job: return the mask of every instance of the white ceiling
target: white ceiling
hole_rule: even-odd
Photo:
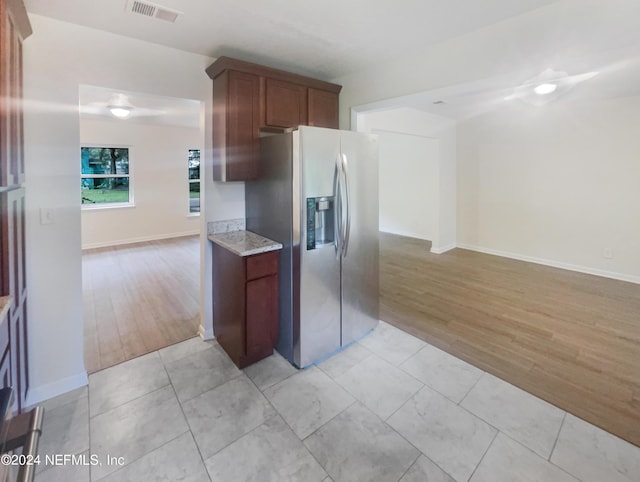
[[[156,4],[185,13],[175,24],[127,12],[128,0],[26,0],[27,11],[81,25],[213,57],[224,55],[262,63],[329,80],[417,50],[422,50],[433,44],[458,36],[552,3],[556,0],[297,0],[155,0]]]
[[[443,52],[475,52],[483,56],[482,62],[493,65],[493,72],[483,78],[461,76],[460,83],[358,106],[357,112],[402,107],[417,109],[457,120],[461,120],[500,109],[513,103],[520,103],[522,98],[505,99],[513,96],[515,88],[549,68],[558,71],[566,71],[571,77],[584,78],[595,72],[595,76],[581,82],[555,99],[568,107],[580,103],[635,96],[640,96],[640,0],[562,0],[551,5],[475,32],[452,42],[456,47]],[[451,56],[451,64],[461,66],[469,60],[464,54],[458,57]],[[463,44],[469,48],[459,48]]]
[[[508,99],[524,79],[515,73],[498,76],[449,86],[377,102],[364,106],[359,106],[357,110],[361,112],[369,110],[389,109],[404,107],[420,110],[460,121],[497,110],[510,104],[521,102],[518,98]],[[579,78],[581,74],[596,72],[594,77],[577,84],[570,90],[559,98],[565,103],[576,103],[640,95],[640,52],[635,56],[620,62],[596,65],[595,70],[572,72]]]
[[[81,119],[94,119],[109,120],[122,123],[127,122],[168,125],[191,128],[200,128],[200,101],[195,100],[161,96],[144,93],[126,91],[88,85],[80,85],[79,92],[79,106]],[[124,94],[133,108],[129,117],[122,119],[115,118],[108,109],[109,100],[113,94]]]
[[[184,13],[175,24],[127,12],[128,0],[25,0],[28,11],[61,20],[212,57],[227,55],[329,80],[427,50],[437,43],[465,36],[464,42],[493,36],[495,42],[484,47],[497,59],[502,55],[515,52],[519,55],[501,75],[379,102],[362,108],[387,108],[405,106],[460,120],[499,108],[515,87],[549,67],[576,75],[592,71],[600,72],[562,97],[563,102],[640,95],[640,0],[401,0],[394,2],[387,0],[299,0],[292,2],[277,0],[156,0],[156,4]],[[166,99],[157,98],[154,104],[148,95],[133,102],[152,109],[176,112],[196,109],[195,105],[163,106]],[[111,90],[94,88],[86,91],[81,103],[86,106],[106,101]],[[180,117],[147,115],[137,120],[165,122],[181,125],[191,122],[186,114]],[[109,115],[102,111],[85,109],[86,114]],[[455,62],[465,62],[464,58],[454,58]],[[447,103],[433,104],[441,99]]]

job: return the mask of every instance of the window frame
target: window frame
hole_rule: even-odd
[[[198,179],[191,179],[189,176],[189,170],[190,168],[188,164],[189,160],[189,154],[187,157],[187,175],[188,179],[187,192],[187,216],[192,217],[200,216],[202,208],[201,204],[202,196],[201,198],[202,186],[202,173],[200,168],[202,167],[202,149],[198,148],[191,149],[191,148],[187,151],[198,151],[200,164],[199,165],[199,175]],[[200,203],[198,212],[192,212],[190,205],[191,195],[190,197],[191,189],[190,190],[191,184],[196,184],[194,183],[198,183],[199,187],[199,201]]]
[[[83,148],[94,148],[98,149],[107,148],[128,149],[128,174],[82,174],[82,157],[81,160],[80,171],[81,195],[82,197],[82,179],[115,178],[128,178],[128,190],[129,198],[128,202],[90,203],[82,203],[81,197],[81,210],[88,210],[114,209],[135,207],[134,194],[134,169],[132,160],[134,151],[133,146],[122,144],[98,143],[81,143],[80,148],[80,154]]]

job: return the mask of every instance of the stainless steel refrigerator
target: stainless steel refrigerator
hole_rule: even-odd
[[[297,131],[262,138],[259,180],[245,182],[246,229],[282,243],[279,286],[280,316],[278,351],[298,367],[304,367],[327,358],[345,346],[367,334],[378,322],[378,152],[376,136],[347,131],[301,126]]]

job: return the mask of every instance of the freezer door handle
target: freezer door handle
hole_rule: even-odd
[[[335,201],[334,214],[334,227],[335,233],[334,240],[334,244],[336,251],[336,259],[340,259],[342,255],[342,248],[343,244],[342,239],[342,200],[341,196],[342,190],[342,163],[340,157],[338,156],[335,161],[334,182],[334,197]]]
[[[342,236],[342,257],[346,257],[348,252],[350,233],[351,216],[350,203],[350,194],[348,172],[348,161],[346,155],[342,153],[342,167],[345,195],[345,202],[346,220],[344,224],[344,233]]]

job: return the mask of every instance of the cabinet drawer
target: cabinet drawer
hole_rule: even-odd
[[[274,274],[277,274],[278,270],[278,255],[279,251],[275,251],[251,256],[246,259],[246,279],[249,280],[255,279]]]

